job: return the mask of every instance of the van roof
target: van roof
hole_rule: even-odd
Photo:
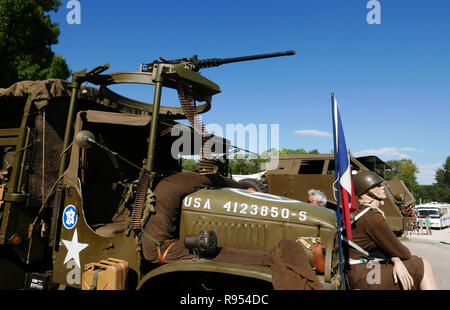
[[[450,207],[450,204],[444,203],[431,202],[431,203],[422,204],[418,205],[416,205],[416,209],[430,209],[445,208]]]

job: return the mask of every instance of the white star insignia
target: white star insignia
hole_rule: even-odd
[[[75,228],[73,236],[71,241],[66,240],[62,240],[63,244],[64,244],[68,251],[64,261],[63,264],[66,264],[69,260],[73,258],[78,267],[81,268],[80,265],[79,253],[88,246],[88,244],[80,243],[78,241],[77,229]]]

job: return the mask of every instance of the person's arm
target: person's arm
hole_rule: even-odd
[[[393,274],[394,281],[397,285],[399,279],[401,283],[404,290],[409,290],[413,287],[414,283],[414,281],[401,259],[398,257],[392,257],[391,260],[394,263]]]
[[[212,186],[227,187],[237,188],[242,189],[246,189],[249,187],[240,183],[239,183],[233,179],[228,177],[218,176],[220,175],[211,174],[213,175],[205,175],[209,180]]]
[[[367,232],[371,239],[377,244],[380,249],[390,257],[397,257],[401,259],[409,259],[411,256],[411,254],[407,247],[402,244],[397,238],[392,231],[383,217],[379,212],[374,212],[370,211],[364,216],[368,216],[364,219],[367,223]]]
[[[412,288],[414,284],[413,279],[401,259],[410,259],[411,254],[407,247],[400,242],[394,234],[381,214],[377,212],[370,212],[370,217],[366,218],[367,222],[367,233],[378,246],[389,256],[391,261],[394,265],[393,272],[393,279],[396,284],[400,281],[403,289],[408,290]]]

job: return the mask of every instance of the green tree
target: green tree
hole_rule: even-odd
[[[71,71],[69,69],[65,60],[62,56],[56,54],[53,58],[49,68],[47,70],[47,78],[57,78],[66,79],[71,75]]]
[[[433,189],[437,194],[436,198],[434,201],[450,203],[450,156],[448,156],[445,163],[443,164],[442,168],[439,168],[436,172],[436,177],[435,175],[436,182],[437,183],[433,184],[434,189]]]
[[[450,156],[448,156],[445,163],[443,164],[442,168],[440,168],[436,171],[436,175],[435,178],[437,182],[437,184],[445,185],[446,186],[450,186]]]
[[[418,169],[411,159],[403,159],[399,160],[392,160],[385,162],[393,169],[390,171],[386,171],[386,179],[389,180],[396,176],[398,176],[400,180],[402,180],[408,188],[410,190],[414,192],[417,188],[418,185],[416,177],[416,173],[418,172]]]
[[[242,155],[244,154],[236,154],[233,159],[230,160],[230,167],[232,171],[233,174],[242,175],[246,175],[253,174],[257,173],[261,171],[261,166],[262,160],[261,156],[256,156],[256,159],[254,155],[250,156],[248,154]]]
[[[302,155],[309,154],[319,154],[318,150],[316,149],[312,149],[314,150],[307,151],[303,148],[299,149],[289,149],[283,148],[279,153],[279,155],[280,157],[285,156]]]
[[[192,171],[196,171],[198,168],[198,162],[196,160],[192,159],[184,159],[183,157],[182,162],[182,168],[183,170]]]
[[[318,150],[315,149],[308,151],[304,149],[289,149],[283,148],[280,152],[274,148],[271,149],[263,152],[262,154],[255,157],[253,153],[251,157],[249,154],[236,154],[233,159],[230,160],[230,165],[233,174],[242,175],[254,174],[262,171],[261,167],[263,163],[268,163],[271,156],[273,157],[277,152],[279,157],[286,156],[298,155],[311,154],[319,154]]]
[[[0,0],[0,67],[2,70],[0,77],[0,87],[4,88],[9,86],[18,81],[25,80],[38,80],[50,78],[57,78],[66,79],[71,75],[67,64],[62,56],[55,55],[50,46],[58,43],[59,29],[58,25],[51,22],[50,17],[45,13],[56,12],[63,2],[57,0]]]
[[[415,195],[416,201],[424,203],[433,201],[450,203],[450,156],[448,156],[445,163],[443,164],[441,168],[437,169],[435,177],[436,182],[430,185],[418,185],[415,191]]]
[[[302,155],[307,154],[307,151],[304,149],[303,148],[294,150],[295,149],[288,149],[284,148],[279,152],[279,156],[281,157],[285,156]]]

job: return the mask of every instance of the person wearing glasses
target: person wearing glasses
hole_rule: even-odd
[[[370,171],[361,171],[353,176],[354,189],[356,197],[359,202],[359,208],[355,215],[363,213],[352,226],[352,240],[357,246],[348,248],[349,264],[347,272],[350,289],[380,289],[389,290],[402,289],[406,290],[415,289],[437,289],[431,266],[428,261],[420,257],[411,255],[410,250],[399,241],[386,222],[384,213],[380,208],[386,196],[385,189],[383,185],[384,179],[374,172]]]

